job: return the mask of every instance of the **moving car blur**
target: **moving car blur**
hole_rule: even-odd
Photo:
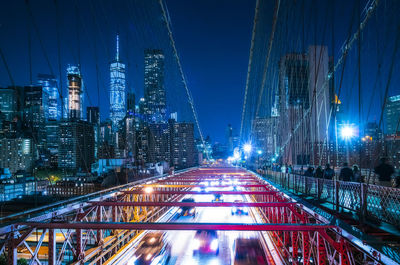
[[[232,206],[231,213],[233,215],[248,215],[248,211],[247,207],[238,206],[234,206],[233,208]],[[238,203],[243,203],[243,200],[236,200],[233,202]]]
[[[234,261],[233,265],[263,265],[268,263],[266,259],[265,254],[260,242],[257,238],[237,238],[234,243],[233,251]]]
[[[185,216],[190,216],[195,217],[196,215],[196,211],[195,207],[185,206],[183,206],[177,211],[178,217]],[[181,201],[183,202],[193,203],[196,201],[192,198],[186,198]]]
[[[199,253],[204,254],[213,254],[218,255],[219,251],[219,248],[218,235],[216,231],[202,230],[198,230],[195,235],[192,245],[193,249],[193,255],[195,255]]]
[[[168,263],[171,257],[171,247],[169,243],[164,239],[165,235],[163,232],[148,232],[143,238],[138,246],[132,261],[136,265],[163,265]]]
[[[222,194],[215,194],[214,197],[215,198],[211,201],[214,202],[223,202],[223,199]]]

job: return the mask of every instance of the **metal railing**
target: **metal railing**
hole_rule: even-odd
[[[331,205],[333,210],[338,211],[345,210],[356,213],[360,216],[360,221],[371,220],[388,223],[400,229],[400,189],[369,184],[316,178],[303,176],[298,174],[277,172],[268,170],[263,175],[277,184],[290,191],[296,194],[305,197],[310,197],[317,200],[319,205],[326,203]]]
[[[88,194],[71,198],[54,203],[46,205],[31,209],[21,212],[16,213],[6,216],[0,218],[0,233],[7,226],[17,221],[24,220],[30,218],[45,218],[50,215],[54,212],[61,209],[67,209],[67,206],[82,207],[82,203],[83,204],[91,200],[100,199],[105,196],[110,196],[115,193],[132,187],[138,185],[145,184],[146,182],[153,181],[169,176],[166,172],[165,174],[142,179],[138,180],[125,184],[109,188],[103,189],[103,190]],[[176,174],[184,172],[194,169],[194,167],[175,171],[175,175]]]

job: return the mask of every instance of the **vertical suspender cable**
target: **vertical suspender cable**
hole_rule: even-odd
[[[58,83],[59,88],[58,90],[61,103],[61,120],[64,116],[64,108],[66,108],[66,106],[64,106],[63,92],[63,88],[62,83],[63,85],[62,76],[61,57],[60,31],[60,20],[59,15],[60,17],[59,11],[58,4],[57,0],[54,0],[54,2],[56,10],[56,27],[57,47],[58,66],[59,78],[59,85]]]
[[[183,84],[185,88],[188,99],[189,102],[192,110],[195,121],[200,137],[202,143],[204,147],[206,146],[204,140],[202,132],[200,127],[199,122],[192,97],[190,92],[184,75],[182,66],[177,51],[171,28],[166,9],[164,6],[163,0],[159,0],[159,3],[161,7],[163,17],[165,22],[169,37],[172,48],[173,48],[174,56],[177,62],[179,71],[182,79]],[[208,151],[207,153],[206,151],[206,155],[209,160],[209,158]]]
[[[259,11],[259,6],[260,0],[256,1],[255,13],[253,23],[252,36],[250,50],[249,60],[247,74],[245,89],[243,105],[242,113],[240,130],[239,139],[239,144],[243,143],[242,142],[242,138],[244,122],[246,110],[247,101],[247,97],[251,71],[252,61],[254,51],[254,47],[256,31],[258,19]]]
[[[276,1],[273,18],[273,22],[269,41],[269,44],[267,56],[265,62],[263,76],[261,85],[258,97],[258,101],[257,101],[255,117],[258,117],[260,107],[264,90],[267,74],[268,66],[269,64],[269,60],[272,48],[276,27],[278,17],[279,13],[280,4],[280,0],[276,0]]]

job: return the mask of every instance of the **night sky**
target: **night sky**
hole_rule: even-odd
[[[3,52],[13,80],[16,85],[29,85],[29,31],[31,36],[32,72],[34,83],[38,73],[53,73],[58,76],[57,31],[60,35],[62,82],[65,95],[65,65],[80,63],[87,92],[85,106],[100,104],[102,119],[108,117],[109,62],[113,59],[115,47],[114,41],[116,32],[121,34],[121,58],[127,65],[127,90],[135,92],[139,96],[143,96],[143,49],[148,48],[163,48],[166,54],[166,86],[171,112],[178,111],[180,120],[192,120],[191,114],[172,53],[157,1],[103,1],[85,0],[59,1],[60,27],[57,27],[54,1],[47,0],[31,1],[30,6],[34,19],[29,16],[29,10],[24,0],[2,1],[0,11],[0,47]],[[241,0],[196,0],[190,1],[166,0],[175,40],[187,81],[195,102],[203,134],[208,135],[215,141],[224,141],[226,126],[231,123],[237,133],[239,131],[253,22],[255,1]],[[299,1],[282,1],[271,65],[276,67],[280,56],[286,52],[302,50],[302,42],[306,46],[316,43],[328,45],[330,50],[338,57],[341,46],[348,35],[355,5],[355,1],[337,1],[333,12],[329,5],[333,1],[305,1],[303,11]],[[398,14],[399,2],[383,0],[362,35],[362,50],[363,118],[378,121],[395,41],[395,30],[399,23]],[[343,79],[342,92],[343,106],[351,118],[358,110],[356,88],[357,53],[355,48],[349,55]],[[264,18],[260,21],[268,41],[270,32],[274,2],[265,0]],[[393,75],[389,88],[389,96],[399,94],[400,74],[397,52]],[[0,63],[0,86],[7,86],[12,84],[3,61]],[[330,29],[330,15],[335,23],[335,37],[333,50]],[[298,21],[302,13],[306,34],[302,35]],[[265,50],[255,54],[261,66]],[[361,6],[365,6],[366,1],[361,1]],[[378,64],[382,65],[378,74]]]

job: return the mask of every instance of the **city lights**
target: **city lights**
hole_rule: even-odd
[[[152,193],[153,192],[153,188],[151,187],[145,187],[144,190],[146,193]]]
[[[350,126],[351,125],[348,125],[344,126],[341,130],[341,135],[343,139],[349,139],[355,136],[355,131],[354,127]]]
[[[250,153],[252,150],[252,145],[248,143],[249,144],[245,144],[243,147],[244,152],[246,153]]]

